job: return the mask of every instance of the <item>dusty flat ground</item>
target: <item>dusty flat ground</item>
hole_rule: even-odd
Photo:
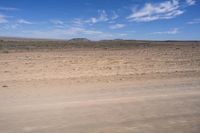
[[[92,50],[88,49],[52,51],[17,52],[7,53],[0,53],[0,131],[3,133],[23,133],[27,132],[38,133],[136,133],[153,133],[157,132],[164,133],[200,133],[200,46],[192,47],[186,45],[174,46],[161,46],[129,49],[107,50],[98,49]]]

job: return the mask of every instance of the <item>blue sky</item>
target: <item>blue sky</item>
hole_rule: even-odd
[[[92,40],[111,39],[127,39],[150,40],[200,40],[200,2],[197,0],[0,0],[0,36],[20,37],[37,38],[66,39],[81,37],[87,38]]]

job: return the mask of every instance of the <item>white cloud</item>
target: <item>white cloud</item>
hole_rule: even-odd
[[[100,15],[98,19],[100,21],[107,21],[108,20],[106,11],[104,10],[99,10],[99,13]]]
[[[110,28],[113,29],[119,29],[125,27],[125,25],[123,24],[113,24],[115,25],[111,25]]]
[[[32,22],[22,19],[20,19],[16,21],[18,22],[16,23],[21,24],[34,24]]]
[[[13,24],[11,25],[10,26],[11,29],[15,29],[20,25],[16,24]]]
[[[9,22],[8,21],[6,18],[6,16],[0,14],[0,24],[5,23]]]
[[[174,28],[168,31],[155,32],[151,34],[175,34],[179,33],[179,29],[178,28]]]
[[[174,18],[179,15],[183,14],[184,12],[181,8],[179,2],[179,0],[169,0],[171,1],[167,1],[159,3],[151,4],[153,3],[146,3],[144,7],[138,10],[133,10],[132,14],[126,18],[130,21],[143,22],[147,22],[162,19],[170,19]]]
[[[128,34],[122,33],[120,34],[118,35],[120,36],[128,36]]]
[[[97,30],[85,28],[75,27],[70,27],[72,28],[61,29],[57,29],[39,30],[31,30],[23,31],[18,34],[19,37],[38,38],[44,38],[59,39],[63,39],[80,38],[87,38],[93,40],[110,39],[118,38],[127,36],[126,34],[120,33],[114,33],[104,32]]]
[[[73,24],[77,26],[83,26],[84,24],[88,24],[92,25],[100,22],[106,22],[110,23],[115,22],[113,21],[119,17],[119,15],[114,11],[112,11],[112,15],[108,16],[107,12],[104,10],[98,10],[98,16],[89,18],[90,19],[83,20],[85,19],[75,18],[72,22]]]
[[[186,0],[186,3],[189,5],[195,5],[196,1],[194,0]]]
[[[102,34],[102,32],[101,31],[93,30],[88,30],[83,28],[75,27],[71,27],[71,28],[64,30],[63,31],[64,34],[69,35],[73,35],[82,34],[89,35]]]
[[[108,17],[108,16],[105,10],[100,10],[98,11],[99,15],[98,17],[93,17],[85,21],[87,23],[94,24],[100,22],[105,22],[109,20]]]
[[[113,20],[112,20],[107,22],[110,24],[113,24],[117,22]]]
[[[83,26],[84,23],[82,19],[78,18],[76,18],[72,21],[73,25],[80,27]]]
[[[57,28],[47,29],[29,30],[23,30],[19,32],[15,30],[10,31],[5,29],[6,32],[0,32],[0,36],[2,34],[8,36],[26,37],[29,38],[44,38],[59,39],[63,39],[80,38],[87,38],[92,40],[96,40],[109,39],[122,38],[127,37],[127,34],[123,33],[119,33],[113,32],[115,33],[109,32],[105,32],[93,29],[78,27],[73,27],[73,26],[69,28],[62,28],[64,29]]]
[[[3,11],[15,11],[20,10],[18,8],[8,7],[0,7],[0,10]]]
[[[200,24],[200,18],[196,19],[194,19],[191,21],[186,24]]]
[[[114,20],[120,17],[119,16],[116,12],[113,11],[113,15],[112,15],[111,19]]]
[[[65,23],[63,21],[59,20],[51,20],[50,22],[56,25],[63,25]]]
[[[70,27],[72,28],[62,29],[57,29],[45,30],[29,31],[24,31],[25,35],[32,37],[37,37],[35,38],[39,37],[40,39],[40,37],[45,38],[54,38],[67,39],[77,37],[84,37],[93,35],[94,36],[104,34],[100,31],[94,30],[88,30],[83,28],[75,27]]]

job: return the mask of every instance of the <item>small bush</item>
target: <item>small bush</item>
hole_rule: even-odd
[[[4,50],[1,52],[6,54],[10,52],[7,50]]]
[[[9,86],[6,85],[1,86],[5,88]]]

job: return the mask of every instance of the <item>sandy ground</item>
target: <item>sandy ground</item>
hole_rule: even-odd
[[[136,133],[153,133],[157,132],[162,133],[200,133],[200,47],[192,48],[188,46],[164,47],[157,47],[116,50],[63,50],[65,51],[25,52],[1,53],[0,56],[0,132],[5,133],[23,133],[27,132],[34,133]]]

